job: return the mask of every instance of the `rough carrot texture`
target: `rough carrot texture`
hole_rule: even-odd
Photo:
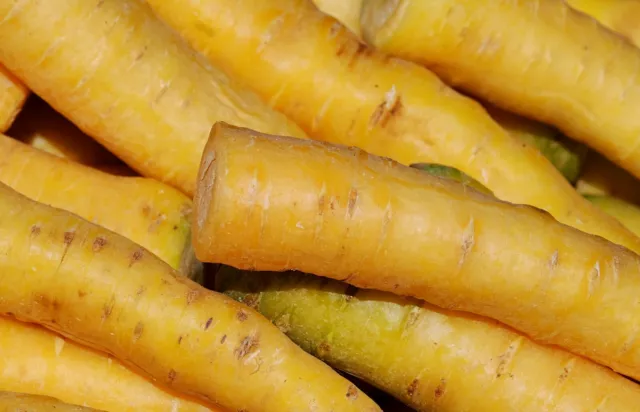
[[[98,143],[85,134],[74,125],[36,96],[32,96],[7,134],[33,147],[61,157],[69,159],[75,162],[93,166],[120,164],[119,160]]]
[[[640,47],[640,2],[636,0],[566,0],[570,6],[591,16],[610,29],[621,34],[627,38],[637,46]]]
[[[28,0],[0,2],[0,60],[33,90],[86,133],[94,138],[140,173],[168,183],[190,194],[194,191],[200,157],[212,124],[220,120],[268,132],[302,137],[302,131],[282,115],[268,108],[257,96],[234,83],[217,69],[205,65],[138,0]]]
[[[72,162],[28,146],[6,136],[0,135],[0,181],[34,200],[70,211],[86,219],[116,232],[143,246],[183,273],[201,281],[202,266],[195,258],[191,243],[191,226],[192,200],[177,190],[152,179],[136,177],[119,177]]]
[[[48,397],[10,392],[0,392],[0,411],[5,412],[83,412],[98,411],[95,409],[67,404],[56,399]]]
[[[415,163],[437,163],[457,168],[482,183],[500,198],[511,202],[528,204],[547,210],[559,220],[587,232],[597,234],[640,252],[640,240],[615,221],[585,202],[545,158],[532,148],[524,147],[498,126],[478,103],[455,92],[424,68],[377,53],[358,42],[354,36],[334,19],[322,13],[308,0],[147,0],[158,14],[185,37],[192,45],[233,76],[251,86],[273,105],[291,117],[316,139],[360,147],[374,154],[389,157],[408,165]]]
[[[180,275],[159,259],[131,241],[68,212],[34,202],[5,186],[0,186],[0,313],[45,326],[77,342],[111,354],[128,366],[174,390],[195,396],[234,411],[379,411],[376,405],[358,389],[327,366],[299,348],[266,319],[249,308],[222,295],[208,290]]]
[[[461,313],[447,311],[419,301],[373,290],[360,290],[347,284],[298,273],[251,273],[225,268],[216,275],[219,290],[253,307],[268,318],[304,349],[338,368],[372,383],[419,411],[441,412],[500,411],[538,412],[549,411],[636,411],[640,402],[640,387],[608,369],[563,351],[543,346],[493,321]]]
[[[0,65],[0,132],[4,132],[9,129],[18,114],[22,108],[26,100],[30,93],[28,88],[2,65]]]
[[[632,203],[640,205],[640,181],[623,169],[614,164],[602,156],[594,152],[590,152],[586,160],[582,174],[576,185],[578,192],[584,195],[610,195]]]
[[[203,156],[195,205],[194,247],[199,260],[226,264],[243,269],[278,271],[293,269],[342,280],[359,287],[372,288],[420,298],[442,307],[470,312],[494,318],[542,342],[557,345],[610,366],[623,373],[640,378],[639,302],[640,290],[640,256],[620,246],[558,223],[550,215],[531,207],[502,202],[449,179],[444,179],[361,151],[308,140],[270,136],[218,124]]]
[[[0,316],[0,391],[19,392],[53,397],[72,404],[83,405],[107,411],[158,411],[195,412],[218,411],[160,388],[126,368],[117,360],[103,353],[79,345],[39,326],[21,322]]]
[[[427,65],[450,83],[504,108],[556,126],[567,135],[589,145],[640,177],[640,117],[636,114],[640,103],[640,50],[619,36],[603,28],[591,18],[573,10],[562,0],[445,0],[441,1],[415,0],[364,0],[361,21],[366,41],[389,53]]]

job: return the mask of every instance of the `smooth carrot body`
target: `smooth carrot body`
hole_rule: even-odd
[[[597,234],[640,252],[640,240],[580,197],[550,163],[533,148],[525,147],[495,123],[478,103],[455,92],[425,68],[378,53],[363,45],[346,29],[334,19],[322,13],[308,0],[147,0],[156,13],[183,35],[193,46],[234,77],[255,89],[276,108],[291,117],[315,139],[359,147],[377,155],[389,157],[407,165],[415,163],[438,163],[457,168],[482,183],[501,199],[535,206],[550,212],[559,220],[587,232]]]
[[[41,396],[10,392],[0,392],[0,412],[91,412],[89,411],[100,412],[95,409],[65,403],[53,398]]]
[[[589,145],[640,178],[640,119],[637,115],[640,99],[640,50],[612,32],[603,28],[591,18],[573,10],[564,1],[550,0],[440,0],[367,0],[363,3],[361,22],[367,42],[389,53],[427,65],[448,82],[501,107],[556,126],[567,135]]]
[[[208,290],[180,275],[159,259],[131,241],[68,212],[34,202],[5,186],[0,185],[0,314],[13,315],[18,319],[40,324],[77,342],[111,354],[127,366],[176,391],[191,395],[233,411],[363,411],[380,411],[366,395],[327,366],[299,348],[266,319],[251,309],[220,294]]]
[[[503,412],[636,411],[640,402],[640,386],[601,366],[561,350],[537,344],[524,336],[488,319],[441,309],[423,302],[373,290],[360,290],[347,284],[298,273],[253,273],[224,268],[215,276],[219,289],[230,296],[253,307],[268,318],[304,349],[337,368],[359,377],[390,393],[417,411],[440,412],[465,412],[480,411]]]
[[[58,111],[141,174],[169,183],[189,194],[193,192],[201,153],[213,122],[221,120],[255,129],[302,137],[303,132],[284,116],[267,107],[258,97],[234,82],[220,71],[207,65],[176,36],[154,17],[148,8],[138,0],[29,0],[20,2],[0,1],[0,60],[32,89]]]
[[[18,392],[53,397],[72,404],[83,405],[107,411],[205,412],[219,410],[208,407],[159,387],[131,371],[111,356],[77,344],[39,326],[25,323],[4,317],[0,317],[0,391]]]
[[[22,108],[26,100],[30,93],[29,89],[3,66],[0,64],[0,132],[4,132],[9,129],[15,119]]]
[[[0,181],[32,199],[59,208],[67,210],[118,233],[145,247],[175,268],[194,279],[201,280],[202,266],[195,258],[191,244],[191,224],[192,200],[174,188],[148,178],[116,176],[90,168],[30,147],[6,136],[0,135]]]
[[[640,343],[639,337],[640,256],[618,245],[558,223],[549,215],[535,208],[503,202],[448,179],[443,179],[361,151],[313,141],[271,136],[219,124],[215,127],[203,157],[195,206],[194,248],[200,261],[221,263],[243,269],[278,271],[293,269],[342,280],[359,287],[371,288],[417,297],[441,307],[470,312],[496,319],[544,343],[556,345],[597,361],[636,378],[640,378]]]
[[[626,37],[637,46],[640,47],[640,2],[637,0],[566,0],[570,6],[591,16],[610,29]]]
[[[115,165],[122,164],[119,160],[102,146],[84,133],[43,101],[33,95],[7,134],[33,147],[64,158],[69,159],[75,162],[92,166]]]

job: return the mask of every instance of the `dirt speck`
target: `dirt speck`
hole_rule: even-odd
[[[87,294],[87,292],[83,290],[78,290],[78,292],[77,293],[79,298],[84,298]]]
[[[406,392],[409,397],[413,397],[415,393],[417,390],[419,384],[419,380],[415,378],[407,388]]]
[[[174,369],[170,369],[167,376],[167,380],[169,384],[173,384],[173,383],[177,377],[177,373]]]
[[[251,335],[245,337],[234,351],[235,356],[239,360],[241,360],[256,350],[259,346],[259,339],[256,335]]]
[[[142,322],[138,322],[135,327],[133,333],[133,341],[134,343],[138,341],[142,335],[144,330],[144,325]]]
[[[249,315],[248,314],[247,312],[241,309],[237,312],[236,316],[237,318],[240,322],[243,322],[247,320]]]
[[[38,236],[41,232],[41,226],[37,224],[32,226],[31,227],[30,232],[31,230],[31,235],[35,237],[36,236]]]
[[[132,267],[135,263],[140,261],[143,258],[144,254],[144,250],[140,248],[133,253],[130,260],[129,267]]]
[[[347,399],[354,401],[355,400],[358,398],[358,389],[353,385],[349,385],[349,387],[346,394]]]
[[[64,244],[68,246],[72,243],[75,237],[75,232],[71,231],[68,231],[64,233]]]
[[[227,336],[225,333],[225,336],[224,334],[220,340],[220,344],[224,344],[225,340],[226,341]]]
[[[212,323],[213,319],[210,317],[206,322],[204,326],[204,329],[205,331],[208,330]]]
[[[106,246],[107,242],[106,238],[102,237],[97,237],[94,241],[92,247],[93,252],[97,253],[98,252],[99,252]]]
[[[446,389],[446,380],[442,378],[439,384],[436,388],[434,392],[434,397],[436,401],[443,397],[445,393]]]

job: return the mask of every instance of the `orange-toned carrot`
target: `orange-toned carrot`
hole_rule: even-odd
[[[389,53],[427,65],[450,83],[499,106],[555,126],[567,135],[592,147],[640,178],[640,117],[636,115],[640,102],[640,49],[598,24],[590,17],[571,9],[563,0],[446,0],[442,1],[406,0],[365,0],[361,13],[363,35],[367,42]]]
[[[79,345],[39,326],[0,316],[0,391],[20,392],[44,396],[50,396],[72,404],[83,405],[108,411],[154,411],[201,412],[217,410],[166,390],[155,385],[131,371],[111,356]]]
[[[12,313],[17,319],[40,324],[77,342],[111,354],[128,366],[159,384],[231,410],[278,412],[315,410],[319,412],[339,411],[372,412],[381,410],[368,397],[347,380],[294,344],[265,318],[251,309],[220,294],[208,290],[178,273],[161,260],[138,245],[115,233],[84,220],[76,215],[35,202],[0,183],[0,314]]]
[[[29,0],[0,2],[0,60],[31,89],[58,111],[141,174],[166,182],[190,194],[194,189],[200,157],[212,124],[219,120],[274,133],[302,136],[303,132],[283,115],[269,108],[254,94],[230,79],[219,70],[208,65],[158,20],[140,0]]]
[[[528,204],[547,210],[559,220],[587,232],[595,233],[640,252],[640,240],[615,221],[597,210],[580,196],[539,152],[523,145],[500,128],[478,103],[453,91],[425,68],[375,52],[357,41],[354,35],[332,18],[322,13],[308,0],[147,0],[157,14],[189,40],[191,44],[234,77],[257,90],[263,98],[294,120],[316,139],[363,148],[371,153],[392,158],[405,164],[436,163],[457,168],[480,182],[500,198],[511,202]]]
[[[418,297],[439,306],[474,313],[499,320],[541,342],[559,346],[640,379],[640,345],[638,319],[640,315],[640,256],[622,247],[559,223],[546,213],[531,207],[506,203],[449,179],[444,179],[365,152],[314,141],[264,135],[249,130],[217,124],[203,156],[195,205],[194,247],[199,260],[226,264],[237,268],[276,271],[294,269],[343,280],[354,285]]]
[[[6,136],[0,135],[0,181],[30,198],[40,202],[70,211],[86,219],[116,232],[147,248],[173,267],[193,279],[202,280],[202,265],[195,258],[191,244],[191,224],[192,202],[187,196],[175,189],[152,179],[137,177],[122,177],[99,171],[30,147]]]

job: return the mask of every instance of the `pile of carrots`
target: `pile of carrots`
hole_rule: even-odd
[[[269,412],[416,411],[621,412],[640,409],[640,0],[0,0],[0,411],[164,411]]]

